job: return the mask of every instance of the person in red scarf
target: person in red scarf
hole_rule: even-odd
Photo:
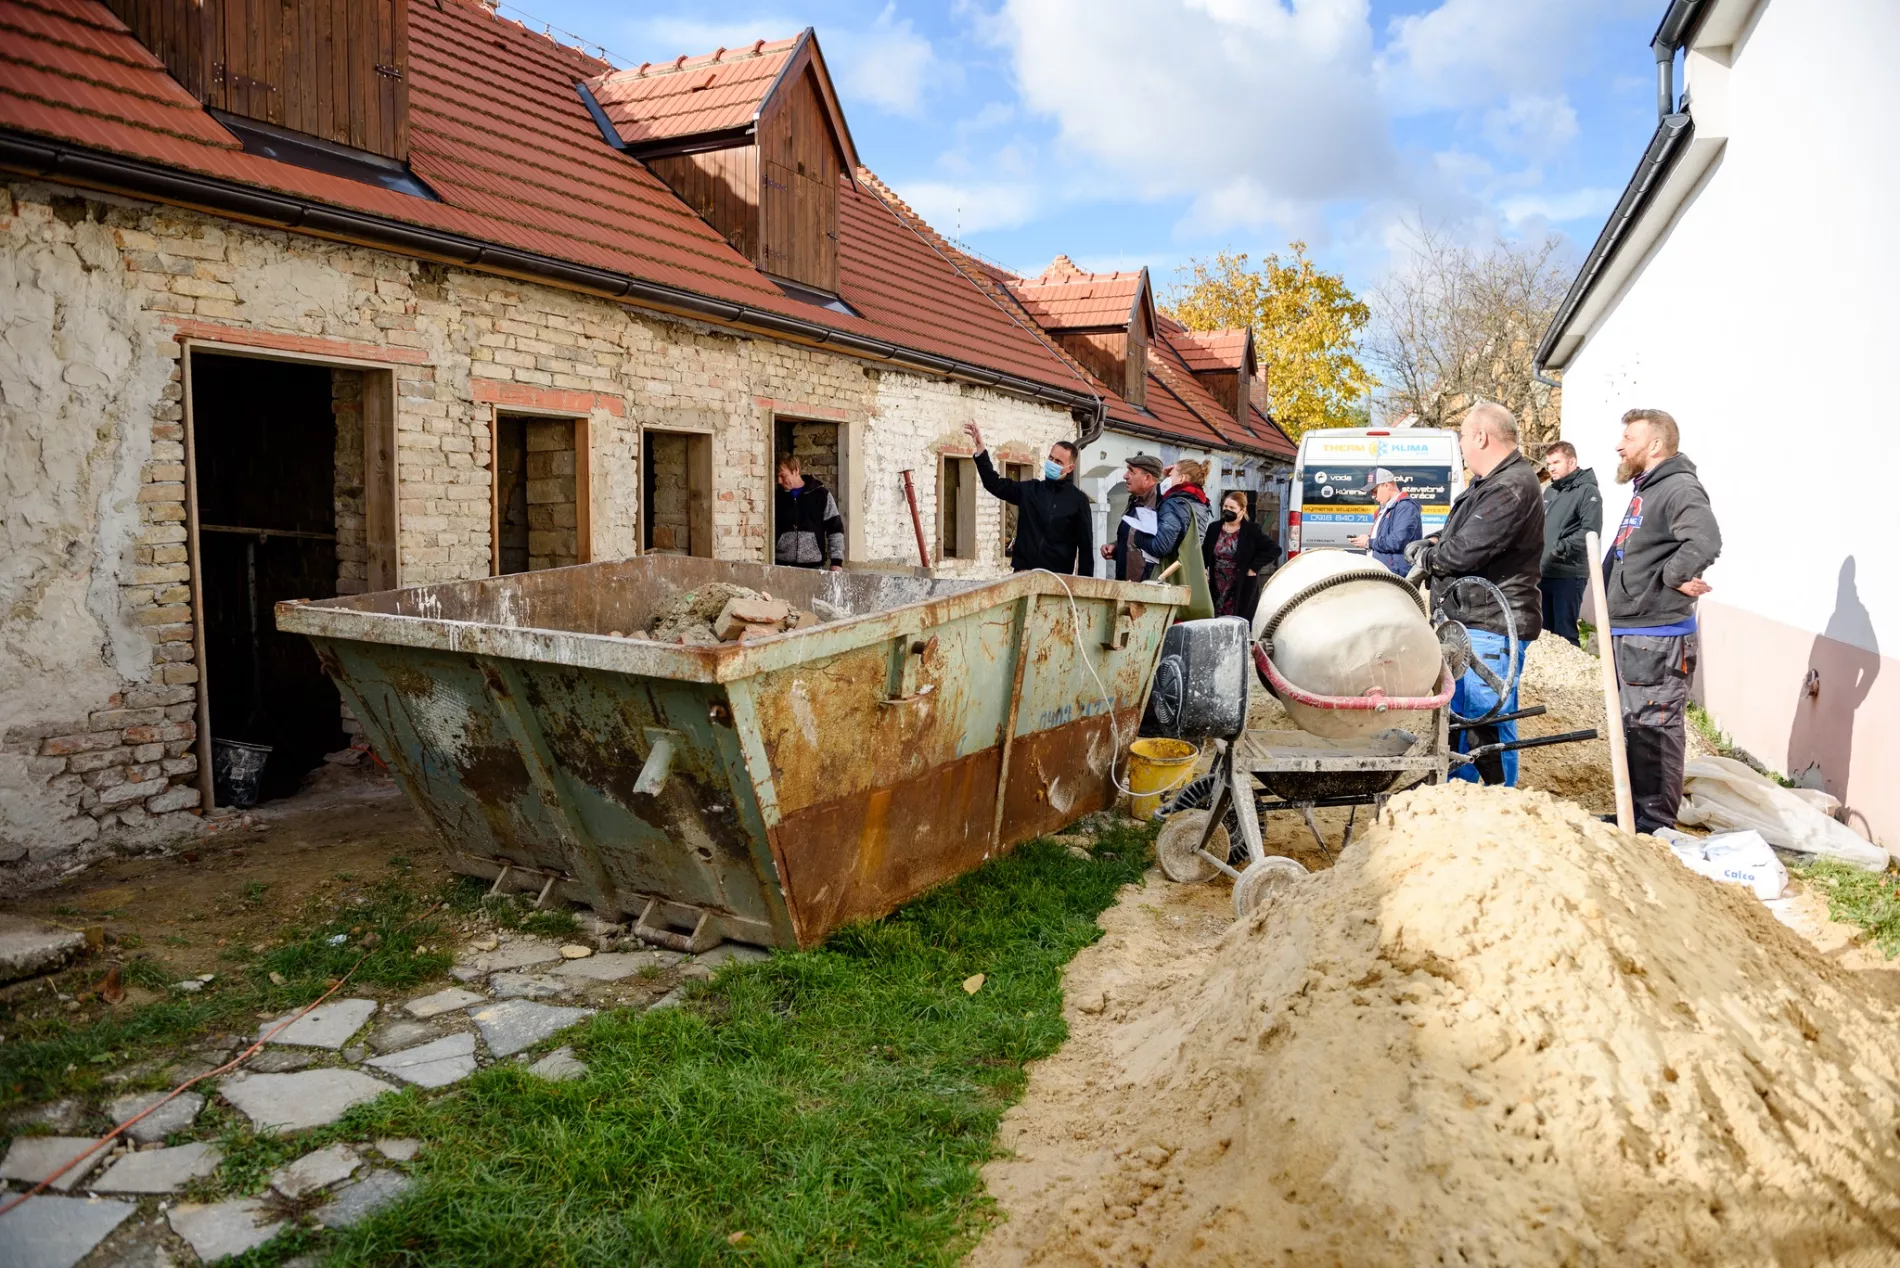
[[[1201,544],[1213,516],[1212,508],[1203,488],[1207,475],[1207,464],[1196,460],[1182,459],[1168,467],[1156,516],[1156,529],[1152,532],[1131,531],[1129,544],[1163,566],[1161,573],[1169,563],[1178,561],[1182,567],[1169,580],[1189,588],[1193,596],[1188,607],[1178,614],[1182,619],[1206,618],[1215,614]]]

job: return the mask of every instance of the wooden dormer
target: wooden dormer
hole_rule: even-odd
[[[1171,326],[1170,341],[1202,386],[1241,424],[1245,425],[1257,380],[1261,383],[1252,330],[1246,327],[1215,331],[1183,331]]]
[[[834,297],[838,291],[839,182],[853,179],[857,158],[815,36],[809,28],[795,39],[719,50],[710,55],[613,72],[580,84],[581,94],[611,144],[642,161],[685,202],[765,274]]]
[[[1090,273],[1082,271],[1067,256],[1059,256],[1039,277],[1009,283],[1010,289],[1037,323],[1093,375],[1132,405],[1145,408],[1149,348],[1156,336],[1157,322],[1147,270],[1124,273]]]

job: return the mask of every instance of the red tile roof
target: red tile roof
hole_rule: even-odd
[[[1243,368],[1250,333],[1245,327],[1218,331],[1197,332],[1184,330],[1167,332],[1166,336],[1174,345],[1190,368],[1196,372],[1231,371]]]
[[[797,48],[797,38],[767,42],[762,39],[736,50],[722,48],[711,54],[610,72],[590,80],[588,86],[624,143],[630,146],[741,128],[755,121],[766,97]]]
[[[1082,271],[1066,256],[1059,256],[1043,274],[1033,279],[1012,279],[1007,283],[1020,302],[1046,330],[1069,330],[1127,326],[1136,303],[1146,288],[1146,271],[1095,274]]]
[[[441,197],[436,202],[245,153],[166,74],[99,0],[0,0],[0,127],[590,267],[780,314],[938,357],[960,360],[1068,392],[1094,390],[1077,372],[872,195],[841,180],[840,292],[861,318],[788,298],[642,165],[606,145],[573,85],[610,67],[465,0],[410,5],[410,168]]]

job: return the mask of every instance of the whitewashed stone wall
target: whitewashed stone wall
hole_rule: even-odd
[[[9,182],[0,196],[0,731],[0,892],[37,882],[105,852],[166,839],[197,827],[196,681],[185,525],[182,362],[185,339],[209,339],[389,364],[397,388],[398,564],[404,585],[484,575],[490,570],[491,421],[498,404],[562,409],[589,418],[593,558],[635,554],[640,511],[639,428],[648,426],[710,433],[714,467],[714,555],[731,559],[768,559],[775,419],[787,416],[837,422],[849,449],[846,511],[865,562],[916,563],[916,546],[898,472],[911,467],[933,550],[938,456],[969,451],[961,424],[978,421],[999,459],[1030,461],[1076,426],[1066,412],[977,388],[882,369],[825,352],[644,314],[585,296],[36,182]],[[367,584],[360,469],[346,462],[338,473],[339,591]],[[946,562],[945,574],[976,577],[1001,572],[1001,503],[979,501],[978,558]],[[362,374],[343,370],[332,386],[340,433],[360,427]]]

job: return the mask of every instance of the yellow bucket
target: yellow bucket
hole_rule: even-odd
[[[1133,794],[1129,813],[1136,819],[1146,821],[1159,810],[1162,799],[1191,781],[1199,750],[1196,745],[1183,740],[1163,738],[1137,739],[1131,746],[1128,787]]]

